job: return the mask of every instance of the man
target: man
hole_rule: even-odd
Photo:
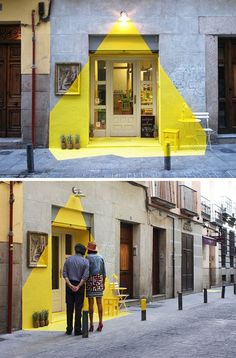
[[[84,299],[85,283],[89,276],[89,264],[88,260],[83,257],[86,251],[86,247],[81,244],[75,244],[75,255],[68,258],[65,262],[63,270],[63,276],[65,280],[66,284],[66,293],[67,315],[67,325],[66,334],[71,335],[73,328],[73,313],[75,309],[75,311],[74,335],[82,335],[81,324],[81,313],[83,305]]]

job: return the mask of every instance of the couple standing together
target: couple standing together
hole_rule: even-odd
[[[85,259],[86,247],[81,244],[75,244],[75,255],[68,258],[65,262],[63,270],[63,274],[66,284],[67,323],[66,334],[71,335],[73,328],[73,313],[75,309],[74,335],[82,335],[81,322],[81,313],[84,301],[85,285],[86,282],[86,296],[88,297],[89,307],[90,327],[89,331],[93,333],[94,327],[93,321],[94,305],[94,297],[96,297],[99,317],[99,322],[97,331],[101,332],[103,327],[102,317],[103,313],[102,304],[102,298],[105,287],[105,283],[106,273],[104,261],[102,256],[98,255],[96,243],[90,241],[87,248],[88,250],[88,254]]]

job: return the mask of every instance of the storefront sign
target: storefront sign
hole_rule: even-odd
[[[212,238],[207,236],[203,236],[202,239],[203,237],[203,244],[212,246],[216,246],[216,240]]]
[[[155,116],[142,116],[141,119],[141,137],[149,137],[153,138],[154,136],[155,120]]]

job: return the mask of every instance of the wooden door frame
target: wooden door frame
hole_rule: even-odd
[[[4,29],[5,27],[5,34],[3,30],[2,33],[0,37],[0,46],[5,45],[7,49],[10,45],[18,45],[20,48],[20,53],[22,49],[21,42],[21,27],[20,23],[15,23],[13,24],[9,23],[5,23],[7,24],[0,23],[0,28]],[[7,121],[7,108],[8,108],[7,104],[7,99],[6,97],[5,99],[6,103],[5,118],[5,125],[4,132],[6,133],[2,133],[0,138],[21,138],[21,132],[22,128],[21,119],[21,109],[22,93],[22,89],[19,90],[21,91],[20,98],[20,106],[19,110],[20,120],[20,131],[19,136],[17,135],[7,135],[8,122]],[[5,68],[6,77],[4,86],[6,90],[6,96],[7,98],[7,91],[8,93],[7,85],[8,67]],[[21,75],[21,55],[20,57],[20,77]],[[7,29],[12,29],[12,33],[11,31],[7,31]]]
[[[157,115],[158,111],[157,106],[157,68],[158,64],[155,55],[123,55],[119,54],[115,55],[91,55],[90,58],[90,110],[91,108],[90,124],[94,125],[94,113],[95,107],[94,103],[95,91],[95,61],[101,60],[106,62],[107,73],[106,82],[107,87],[106,90],[106,130],[98,130],[94,129],[95,135],[97,137],[109,137],[111,132],[111,117],[113,114],[113,104],[112,81],[111,77],[112,73],[112,68],[111,64],[114,62],[130,62],[135,63],[136,71],[136,80],[134,84],[134,92],[136,92],[136,130],[137,128],[136,135],[137,137],[141,137],[141,82],[139,78],[140,70],[140,62],[143,60],[151,60],[153,67],[153,114],[156,119],[157,124]]]
[[[66,234],[72,235],[72,245],[71,250],[72,248],[72,255],[73,253],[73,249],[75,237],[74,236],[73,230],[66,230],[58,228],[52,230],[52,237],[54,236],[58,236],[59,238],[59,285],[61,304],[61,310],[59,311],[54,311],[57,312],[62,312],[66,309],[65,302],[65,284],[63,276],[63,267],[66,257],[65,247],[65,243],[66,237],[65,239]]]
[[[133,298],[133,293],[134,285],[133,278],[134,280],[133,273],[133,233],[134,227],[132,223],[129,223],[121,221],[120,224],[120,246],[122,242],[121,237],[121,229],[122,225],[125,226],[130,226],[128,227],[132,228],[132,232],[131,243],[129,243],[130,247],[130,260],[131,260],[130,264],[131,270],[130,268],[131,283],[130,285],[131,295],[128,297]],[[121,269],[120,271],[120,277],[121,275]]]
[[[153,228],[153,246],[152,263],[152,295],[155,295],[160,294],[160,238],[158,234],[158,228],[154,227]],[[157,241],[158,243],[158,277],[156,277],[157,279],[158,285],[157,292],[154,292],[154,241]]]
[[[233,85],[234,85],[232,76],[233,72],[232,63],[232,44],[234,41],[236,45],[236,37],[232,38],[228,37],[219,37],[218,44],[218,52],[221,44],[223,44],[224,52],[224,56],[225,58],[223,63],[218,60],[218,69],[224,62],[224,76],[225,95],[224,99],[218,96],[218,102],[225,103],[225,115],[226,127],[222,129],[219,125],[219,119],[218,121],[218,130],[219,134],[231,134],[236,133],[236,124],[234,130],[233,125],[233,92],[234,90]],[[219,78],[218,80],[218,86],[219,84]],[[217,117],[219,118],[219,113]]]

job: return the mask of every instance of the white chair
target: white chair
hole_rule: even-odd
[[[204,130],[207,137],[207,144],[209,144],[210,151],[211,149],[212,151],[211,139],[211,135],[215,133],[215,131],[213,129],[209,128],[209,113],[207,112],[194,112],[193,114],[195,118],[199,120],[201,123],[203,127],[203,131]]]
[[[113,281],[114,282],[110,283],[110,287],[113,292],[113,293],[119,300],[118,305],[119,303],[119,309],[125,308],[123,309],[127,310],[126,301],[129,295],[123,292],[127,289],[123,287],[119,287],[118,276],[114,274],[112,275],[113,279]]]

